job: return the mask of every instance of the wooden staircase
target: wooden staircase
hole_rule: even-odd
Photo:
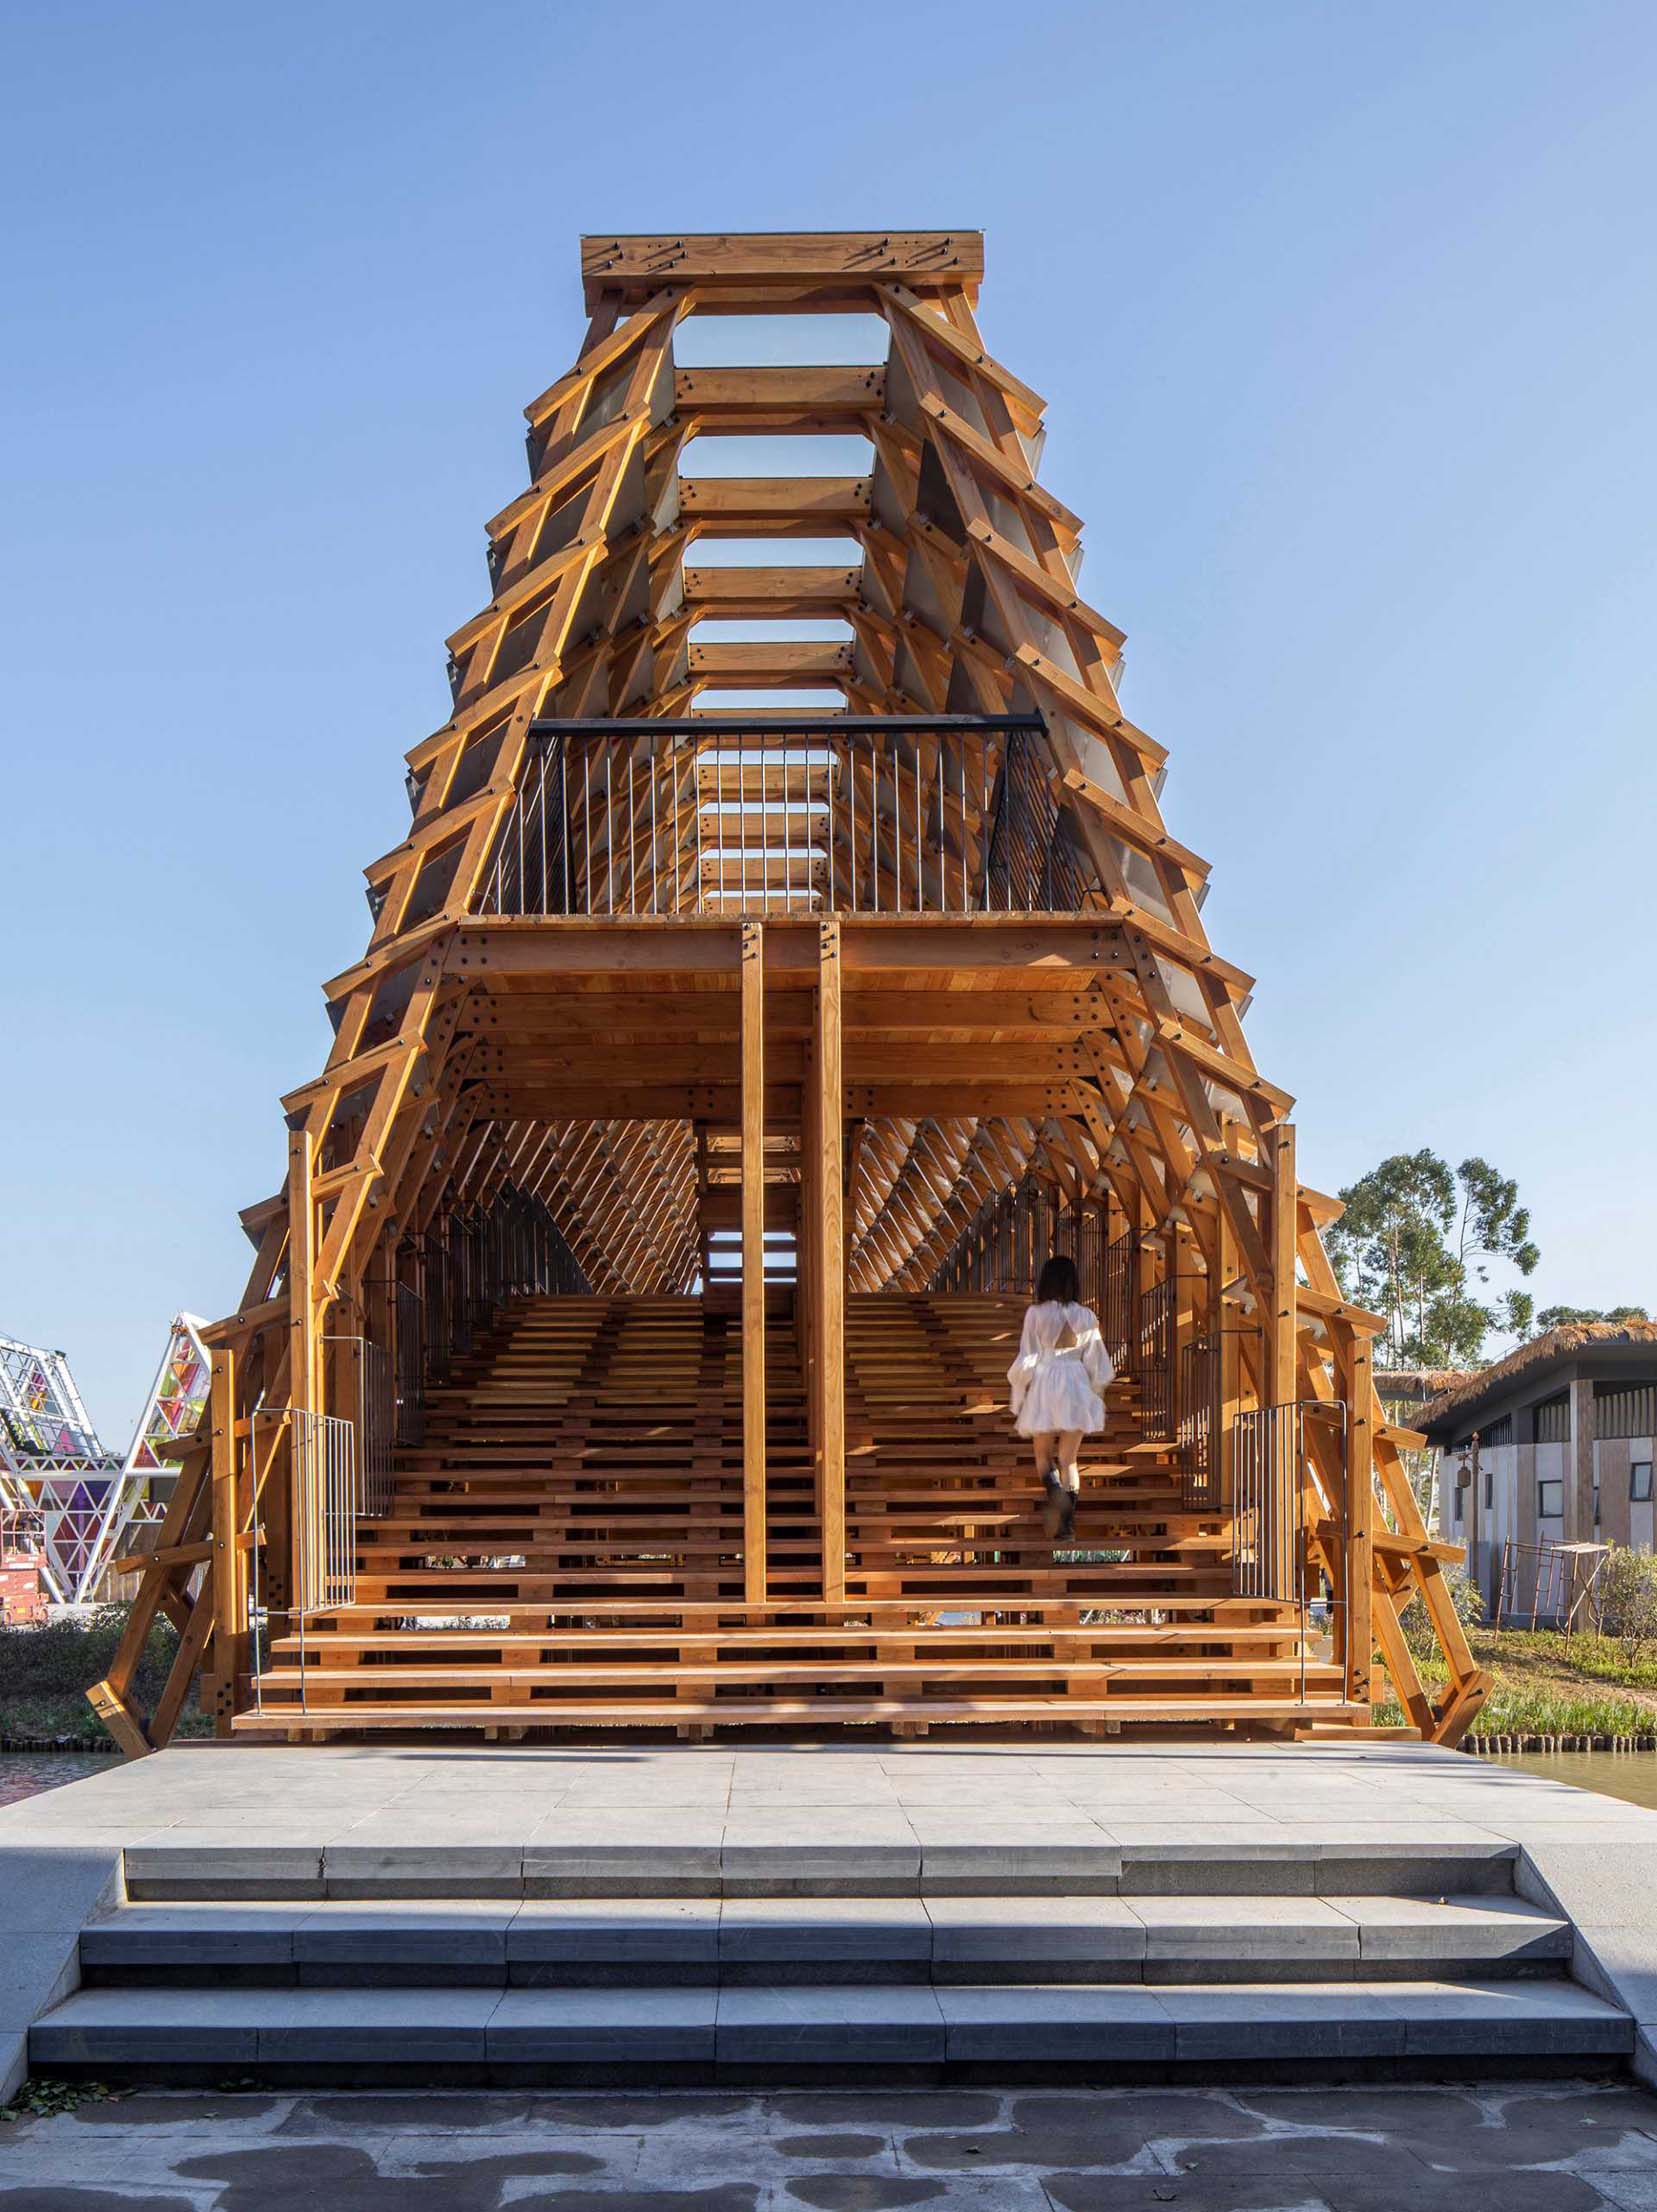
[[[1230,1525],[1221,1511],[1186,1507],[1174,1447],[1142,1438],[1132,1380],[1112,1386],[1106,1434],[1090,1442],[1074,1542],[1057,1552],[1045,1534],[1027,1448],[1012,1434],[1005,1387],[1022,1311],[998,1296],[852,1296],[846,1314],[847,1554],[844,1602],[826,1603],[799,1356],[785,1295],[767,1324],[768,1603],[743,1602],[741,1322],[734,1300],[577,1297],[520,1301],[427,1401],[423,1442],[400,1453],[390,1511],[358,1523],[354,1599],[275,1636],[254,1709],[237,1715],[238,1731],[299,1733],[470,1726],[511,1738],[531,1729],[632,1725],[699,1734],[712,1726],[880,1723],[913,1734],[936,1722],[1046,1722],[1104,1732],[1126,1725],[1252,1722],[1282,1728],[1362,1718],[1292,1609],[1231,1596]]]

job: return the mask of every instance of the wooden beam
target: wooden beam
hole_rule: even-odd
[[[721,287],[749,287],[758,284],[873,284],[881,280],[897,282],[918,295],[975,289],[984,271],[983,233],[971,230],[954,232],[880,233],[843,232],[583,235],[580,246],[586,306],[591,313],[607,295],[628,304],[652,296],[664,285],[692,287],[716,300]]]

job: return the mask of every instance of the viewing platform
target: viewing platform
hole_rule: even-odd
[[[412,1738],[362,1746],[182,1746],[0,1813],[0,1882],[13,1932],[5,2066],[50,2074],[151,2081],[618,2083],[1064,2078],[1109,2081],[1655,2072],[1650,2026],[1657,2013],[1657,1815],[1423,1745],[1024,1744],[979,1738],[937,1745],[480,1746]]]

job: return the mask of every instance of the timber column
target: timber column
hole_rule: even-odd
[[[765,1320],[765,1175],[763,930],[759,922],[744,923],[741,934],[741,1220],[744,1596],[749,1605],[763,1604],[767,1594],[767,1425]]]
[[[837,917],[820,924],[809,1125],[814,1157],[807,1165],[813,1217],[810,1253],[813,1319],[812,1406],[822,1558],[822,1594],[826,1602],[841,1603],[845,1594],[845,1383],[844,1086],[843,1081],[841,924]]]

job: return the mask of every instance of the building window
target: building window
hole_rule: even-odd
[[[1630,1499],[1635,1502],[1651,1502],[1653,1494],[1653,1463],[1648,1460],[1635,1460],[1630,1465]]]
[[[1563,1393],[1540,1403],[1535,1409],[1535,1439],[1537,1443],[1562,1443],[1570,1440],[1569,1393]]]
[[[1592,1496],[1593,1524],[1597,1531],[1601,1521],[1601,1498],[1600,1487],[1597,1480],[1593,1486]]]
[[[1483,1471],[1483,1505],[1487,1511],[1493,1508],[1493,1471],[1486,1467]]]
[[[1538,1517],[1542,1520],[1563,1518],[1563,1481],[1558,1479],[1539,1480],[1537,1487],[1538,1499],[1537,1505]]]

